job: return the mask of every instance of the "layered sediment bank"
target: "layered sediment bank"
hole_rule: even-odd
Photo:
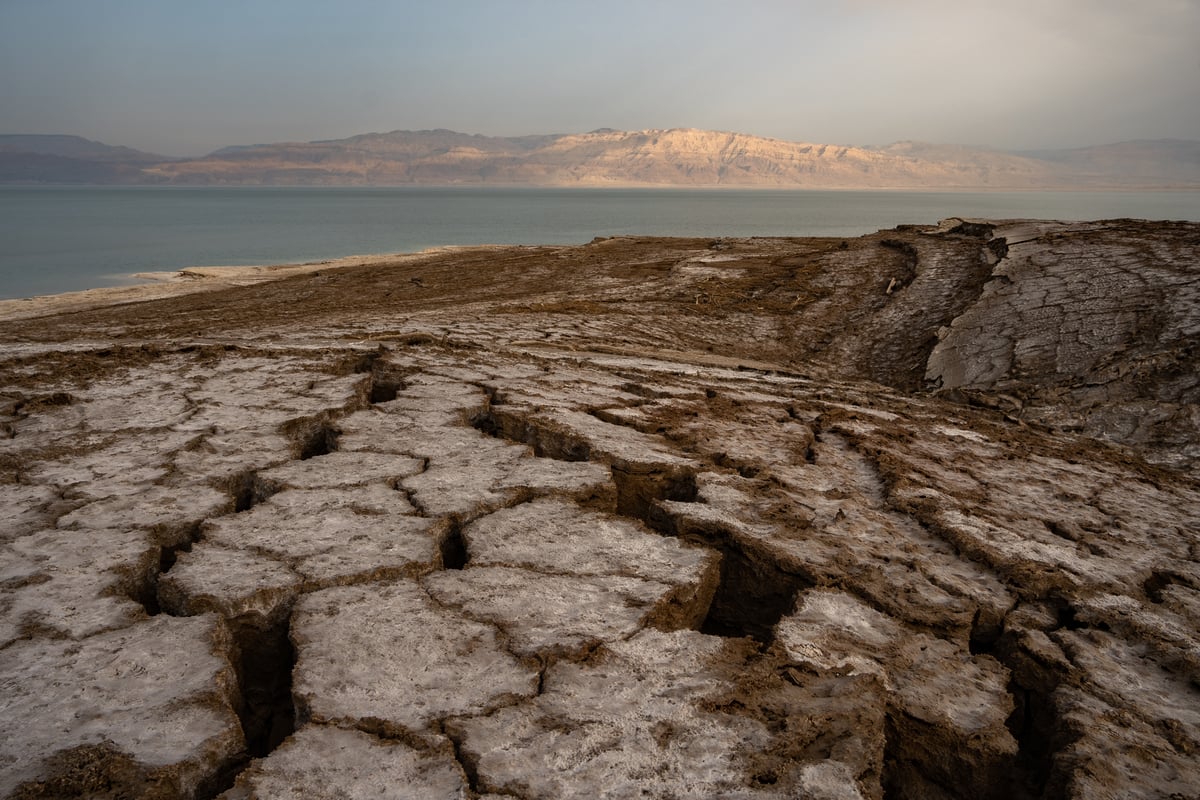
[[[850,239],[601,239],[584,246],[475,248],[379,261],[178,296],[5,314],[0,325],[0,797],[490,797],[1001,798],[1192,797],[1200,791],[1200,364],[1200,224],[951,220]]]
[[[0,320],[11,321],[118,305],[142,302],[255,284],[349,267],[399,264],[471,249],[460,246],[443,246],[410,253],[356,255],[311,262],[265,265],[235,266],[195,266],[174,270],[133,273],[126,276],[132,283],[126,285],[87,289],[62,293],[0,300]]]

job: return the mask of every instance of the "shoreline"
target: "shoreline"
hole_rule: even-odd
[[[102,287],[22,298],[0,299],[0,321],[12,321],[161,299],[242,286],[248,286],[322,271],[374,265],[408,263],[448,253],[508,245],[447,245],[428,248],[415,252],[360,254],[318,261],[244,266],[191,266],[174,270],[136,272],[122,275],[140,282],[126,285]]]

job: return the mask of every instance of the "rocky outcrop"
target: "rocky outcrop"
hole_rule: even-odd
[[[1189,797],[1200,791],[1200,494],[1196,466],[1195,338],[1200,232],[1196,225],[1117,222],[1077,224],[955,220],[848,240],[599,240],[583,247],[485,248],[308,275],[231,290],[3,322],[0,536],[0,797],[634,797],[996,798]],[[1159,427],[1109,425],[1139,410]]]
[[[1056,223],[1022,223],[977,229],[995,263],[978,299],[941,330],[926,365],[926,379],[959,395],[991,394],[1009,409],[1025,408],[1024,418],[1138,446],[1157,462],[1183,466],[1195,463],[1200,420],[1195,414],[1200,395],[1200,376],[1195,371],[1196,344],[1200,331],[1200,292],[1192,266],[1198,242],[1193,225],[1171,226],[1176,235],[1163,238],[1141,223],[1130,221],[1091,226]]]

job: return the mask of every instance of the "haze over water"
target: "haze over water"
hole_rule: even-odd
[[[355,188],[202,188],[0,187],[0,298],[17,298],[135,282],[131,273],[210,265],[244,265],[315,261],[355,254],[410,252],[433,246],[488,244],[580,244],[599,236],[632,235],[696,236],[855,236],[907,223],[931,224],[950,216],[1001,218],[1026,217],[1074,220],[1122,217],[1200,220],[1200,192],[902,192],[637,189]]]
[[[734,5],[720,0],[610,0],[604,3],[492,2],[415,3],[407,0],[147,2],[140,0],[10,2],[0,4],[0,133],[64,133],[174,156],[197,156],[228,145],[338,138],[373,131],[443,129],[508,136],[597,129],[696,128],[829,144],[883,144],[904,140],[989,146],[1009,150],[1078,147],[1138,139],[1194,139],[1200,127],[1200,5],[1192,0],[1007,0],[845,0],[759,0]]]

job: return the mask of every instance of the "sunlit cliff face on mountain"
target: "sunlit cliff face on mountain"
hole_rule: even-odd
[[[469,247],[231,288],[198,275],[173,297],[111,305],[6,305],[0,331],[0,798],[404,797],[541,799],[612,797],[1070,800],[1191,797],[1200,785],[1200,363],[1200,224],[954,220],[847,239],[601,239],[580,247]]]
[[[678,129],[634,132],[613,131],[511,140],[471,137],[445,132],[413,136],[404,132],[321,143],[251,147],[233,153],[146,170],[171,182],[247,181],[321,183],[496,183],[594,186],[617,185],[653,185],[845,188],[884,187],[988,187],[1023,188],[1087,183],[1089,179],[1053,163],[978,149],[929,147],[923,153],[904,146],[877,149],[791,142],[733,133]]]
[[[36,137],[14,137],[6,146],[0,136],[0,180],[7,182],[97,182],[101,183],[365,185],[452,184],[578,186],[710,186],[794,188],[1090,188],[1200,186],[1200,142],[1141,142],[1078,150],[1017,155],[985,149],[904,142],[879,148],[791,142],[742,134],[686,129],[627,132],[603,129],[591,133],[503,138],[467,135],[443,130],[370,134],[332,141],[268,144],[225,148],[200,159],[168,160],[131,152],[82,155],[93,151],[49,141],[37,153]]]

